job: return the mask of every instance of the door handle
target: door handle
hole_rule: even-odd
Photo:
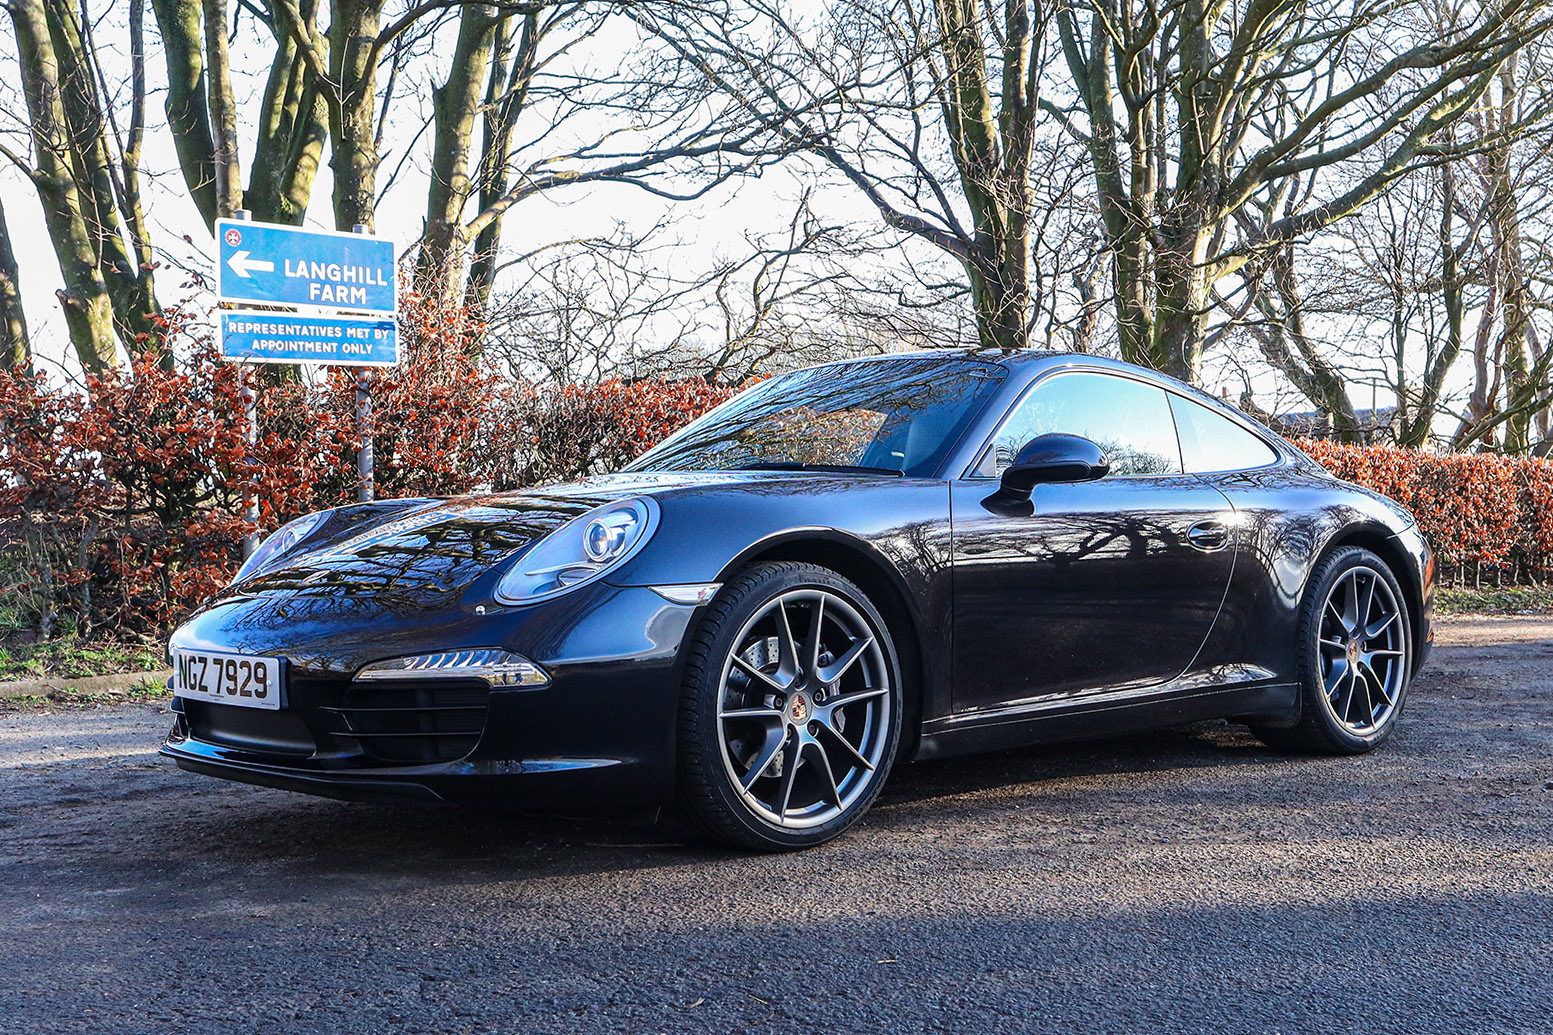
[[[1199,551],[1212,552],[1225,548],[1229,541],[1228,527],[1223,523],[1218,521],[1202,521],[1191,526],[1187,533],[1188,544]]]

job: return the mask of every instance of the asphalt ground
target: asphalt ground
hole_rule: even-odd
[[[0,1031],[7,1032],[1272,1032],[1551,1032],[1553,1016],[1553,619],[1450,621],[1392,742],[1371,757],[1339,759],[1282,756],[1226,724],[902,767],[862,825],[835,844],[791,856],[739,855],[687,841],[675,827],[492,816],[466,809],[343,804],[185,774],[154,755],[168,719],[161,704],[0,713]]]

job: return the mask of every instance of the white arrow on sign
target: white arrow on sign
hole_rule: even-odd
[[[253,260],[249,258],[250,252],[246,250],[238,250],[227,261],[228,266],[239,276],[245,278],[250,278],[250,271],[270,272],[274,271],[274,262],[266,260]]]

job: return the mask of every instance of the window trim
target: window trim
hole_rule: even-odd
[[[1205,405],[1189,395],[1146,376],[1146,372],[1084,364],[1064,367],[1042,373],[1027,384],[999,418],[962,473],[960,481],[996,482],[1001,476],[980,474],[979,469],[1001,430],[1033,391],[1053,379],[1072,374],[1094,374],[1132,381],[1154,388],[1169,396],[1173,395],[1200,406]],[[1270,463],[1254,467],[1212,472],[1187,472],[1180,439],[1180,432],[1173,408],[1169,408],[1167,404],[1183,471],[1169,474],[1128,474],[1108,475],[1103,480],[1149,478],[1153,479],[1187,477],[1199,478],[1263,470],[1288,464],[1288,460],[1283,451],[1256,429],[1234,415],[1210,408],[1210,412],[1219,413],[1266,445],[1275,455]]]

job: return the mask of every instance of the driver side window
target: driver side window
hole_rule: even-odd
[[[1097,442],[1111,460],[1110,476],[1177,474],[1182,472],[1180,451],[1167,394],[1161,389],[1130,379],[1095,373],[1059,374],[1038,384],[1016,407],[993,438],[993,442],[978,466],[978,475],[999,478],[1022,446],[1041,434],[1058,433],[1078,435]]]

